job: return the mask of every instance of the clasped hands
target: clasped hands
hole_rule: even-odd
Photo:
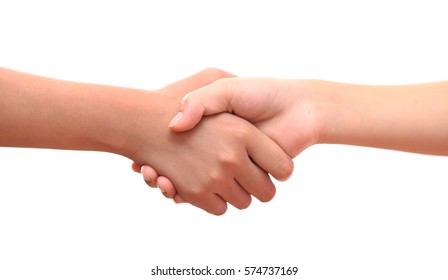
[[[239,209],[249,207],[252,196],[262,201],[271,201],[276,191],[270,175],[278,180],[287,180],[293,169],[292,159],[309,146],[320,143],[353,145],[448,156],[448,135],[446,127],[448,82],[441,82],[396,86],[378,86],[347,84],[316,80],[292,80],[265,78],[239,78],[217,69],[209,69],[158,90],[152,91],[58,80],[0,68],[0,135],[0,146],[98,151],[114,153],[130,158],[136,171],[141,171],[150,186],[158,185],[168,198],[172,198],[177,202],[188,202],[213,214],[224,214],[229,203]]]
[[[173,198],[175,202],[187,202],[215,215],[220,215],[226,212],[228,203],[239,209],[247,208],[250,204],[252,196],[265,203],[275,196],[275,187],[269,175],[280,181],[285,180],[291,175],[293,168],[292,158],[316,141],[315,129],[316,123],[309,104],[304,100],[291,95],[299,90],[286,80],[266,79],[242,79],[217,69],[207,69],[181,81],[169,85],[158,92],[165,97],[172,97],[178,104],[176,108],[160,112],[164,127],[157,127],[164,132],[159,135],[166,142],[155,148],[165,151],[161,153],[153,153],[149,155],[149,161],[134,161],[133,168],[136,172],[142,172],[145,180],[150,187],[158,186],[167,198]]]

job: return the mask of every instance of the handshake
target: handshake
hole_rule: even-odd
[[[150,162],[141,161],[133,163],[133,169],[142,173],[149,186],[158,187],[166,197],[173,198],[175,202],[188,202],[214,214],[222,214],[226,211],[228,203],[241,210],[250,206],[252,196],[264,202],[271,200],[275,193],[275,187],[269,175],[279,180],[285,180],[291,175],[293,168],[292,158],[305,148],[315,143],[318,138],[315,117],[309,104],[296,95],[292,81],[269,79],[241,79],[216,69],[208,69],[162,89],[164,95],[170,95],[179,100],[174,110],[180,109],[169,123],[165,121],[166,126],[162,131],[163,146],[159,146],[157,154],[149,157]],[[152,166],[140,166],[143,162]]]
[[[158,186],[165,195],[177,202],[188,202],[210,213],[218,215],[225,213],[228,203],[239,209],[248,208],[253,196],[263,202],[271,200],[276,192],[270,175],[278,180],[286,180],[293,171],[292,159],[311,145],[322,143],[355,145],[437,155],[448,155],[448,131],[445,124],[448,119],[448,82],[395,86],[375,86],[347,84],[318,80],[291,80],[268,78],[239,78],[218,69],[208,69],[158,90],[150,91],[56,80],[0,68],[0,146],[103,151],[125,156],[133,160],[133,170],[142,173],[149,186]]]

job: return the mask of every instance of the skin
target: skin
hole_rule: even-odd
[[[186,95],[183,99],[180,111],[170,124],[170,128],[177,132],[189,130],[196,126],[203,116],[211,115],[222,112],[230,112],[249,121],[274,140],[293,158],[309,146],[320,143],[333,144],[342,144],[380,148],[434,155],[448,155],[448,82],[440,82],[410,85],[392,86],[373,86],[348,84],[317,80],[288,80],[264,78],[234,78],[222,79]],[[184,202],[183,198],[176,193],[175,184],[165,177],[161,176],[157,178],[157,172],[149,166],[143,166],[144,175],[157,181],[167,197],[173,198],[178,202]]]
[[[159,174],[170,178],[177,188],[177,192],[184,200],[213,214],[219,215],[225,212],[229,203],[240,209],[248,207],[251,201],[251,194],[262,201],[269,201],[275,195],[275,188],[267,172],[279,179],[286,179],[292,172],[292,160],[278,145],[248,122],[229,114],[218,114],[205,118],[194,130],[183,133],[173,133],[167,126],[171,118],[177,110],[182,97],[188,92],[207,85],[218,79],[232,75],[216,69],[206,70],[159,90],[150,91],[64,81],[41,77],[0,68],[0,146],[100,151],[113,153],[127,157],[134,161],[135,166],[150,165],[157,169]]]

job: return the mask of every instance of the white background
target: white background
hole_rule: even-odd
[[[272,279],[448,279],[448,193],[447,158],[355,147],[320,145],[309,149],[295,159],[295,173],[289,181],[277,184],[277,194],[272,202],[265,204],[254,201],[249,209],[242,211],[231,208],[225,216],[216,217],[188,205],[176,205],[145,185],[139,176],[130,170],[130,160],[116,155],[100,153],[0,148],[0,279],[157,279],[149,274],[154,267],[220,267],[242,269],[246,266],[299,266],[299,277],[265,277]],[[448,16],[444,1],[307,1],[0,1],[0,66],[62,79],[139,88],[154,89],[192,74],[206,67],[217,67],[242,76],[266,76],[286,78],[314,78],[354,83],[379,84],[402,84],[443,80],[448,78]],[[241,275],[227,279],[259,279]],[[188,279],[183,276],[159,279]]]

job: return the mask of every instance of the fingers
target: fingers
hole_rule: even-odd
[[[220,193],[217,197],[213,197],[214,202],[210,203],[194,202],[191,203],[202,208],[208,212],[217,215],[223,214],[227,208],[222,205],[223,203],[229,203],[238,209],[246,209],[251,203],[251,194],[261,201],[266,202],[272,199],[275,193],[275,187],[267,174],[252,162],[248,157],[247,168],[243,169],[238,177],[239,182],[235,181],[226,187],[225,192]],[[174,185],[169,179],[163,176],[158,176],[157,172],[152,168],[148,166],[142,166],[141,171],[145,181],[150,187],[158,187],[159,189],[166,198],[171,198],[176,203],[185,203],[186,201],[182,196],[178,194]],[[208,207],[206,209],[202,207]]]
[[[248,207],[251,202],[251,198],[250,194],[243,189],[235,180],[233,186],[227,186],[226,193],[220,194],[223,199],[235,207],[239,209],[244,209]],[[171,198],[177,203],[181,203],[186,202],[177,192],[172,182],[167,178],[163,176],[158,176],[160,177],[156,177],[156,185],[162,193],[166,198]],[[151,180],[154,181],[154,176],[158,174],[151,168],[147,166],[144,166],[143,171],[146,175],[152,178]]]
[[[196,194],[194,192],[186,194],[182,194],[182,198],[183,198],[191,204],[206,211],[207,212],[214,215],[223,215],[227,210],[227,202],[221,197],[217,194],[210,193],[204,194]]]
[[[174,202],[179,204],[180,203],[186,203],[186,202],[180,195],[176,194],[173,198],[173,200]]]
[[[176,203],[184,203],[186,202],[177,192],[175,187],[171,181],[167,178],[163,176],[159,176],[157,172],[153,168],[149,166],[143,166],[141,167],[134,162],[132,165],[132,168],[134,171],[142,174],[145,181],[150,187],[157,187],[166,198],[172,199]]]
[[[271,200],[274,196],[276,191],[275,186],[267,173],[251,161],[250,158],[247,158],[247,163],[245,164],[245,168],[239,170],[240,172],[236,175],[236,179],[246,192],[251,194],[259,200],[263,202],[267,202]]]
[[[177,192],[174,186],[171,181],[167,178],[163,176],[159,176],[156,180],[157,182],[156,184],[159,189],[165,197],[170,198],[174,198],[174,197],[177,193]]]
[[[227,185],[225,191],[219,194],[223,199],[238,209],[246,209],[251,203],[251,195],[243,188],[242,188],[238,182],[234,180],[234,181]]]
[[[165,197],[169,198],[173,198],[176,196],[177,192],[174,186],[171,181],[167,178],[163,176],[159,176],[158,174],[152,167],[148,166],[142,166],[141,169],[141,173],[143,176],[144,180],[149,186],[154,188],[157,187]],[[181,201],[181,198],[177,200]]]
[[[225,213],[227,209],[227,202],[239,209],[246,209],[251,203],[251,195],[234,180],[225,180],[227,184],[226,185],[224,191],[220,191],[219,194],[211,193],[207,192],[202,194],[194,191],[194,190],[187,194],[185,194],[185,200],[181,195],[177,193],[175,188],[169,179],[163,176],[159,176],[157,179],[157,185],[164,195],[168,198],[173,198],[174,202],[179,203],[188,202],[207,211],[208,212],[216,215],[220,215]],[[217,183],[222,185],[221,183],[217,182]]]
[[[162,193],[167,198],[174,199],[172,200],[176,203],[186,203],[186,202],[177,192],[175,187],[171,181],[167,178],[163,176],[159,176],[157,179],[157,183],[156,184]]]
[[[293,168],[291,159],[276,145],[271,140],[260,133],[254,133],[248,145],[248,153],[261,168],[248,157],[246,158],[247,162],[239,165],[235,180],[229,182],[224,178],[215,180],[217,184],[226,181],[226,187],[217,194],[207,195],[198,195],[193,191],[188,195],[184,197],[177,193],[176,189],[172,182],[167,178],[163,176],[159,176],[155,170],[148,166],[142,166],[141,172],[147,184],[153,187],[158,187],[164,196],[168,198],[172,198],[176,203],[182,203],[187,201],[192,204],[205,210],[210,213],[217,215],[223,214],[227,208],[226,204],[229,203],[239,209],[246,209],[251,203],[251,194],[263,202],[271,201],[275,194],[275,187],[266,171],[269,171],[275,177],[279,179],[286,179],[290,174]],[[228,164],[235,165],[236,161],[228,160]],[[265,151],[260,153],[257,151]],[[266,168],[266,170],[261,169]]]
[[[137,173],[141,173],[141,166],[134,162],[133,162],[131,166],[132,170]]]
[[[141,173],[146,183],[151,187],[157,187],[157,182],[158,174],[152,167],[148,166],[142,166],[141,169]]]
[[[256,131],[260,133],[254,133],[247,144],[247,150],[250,157],[254,162],[264,170],[269,173],[278,180],[283,181],[288,179],[291,175],[293,171],[293,162],[291,158],[271,139],[262,133],[258,131]]]

